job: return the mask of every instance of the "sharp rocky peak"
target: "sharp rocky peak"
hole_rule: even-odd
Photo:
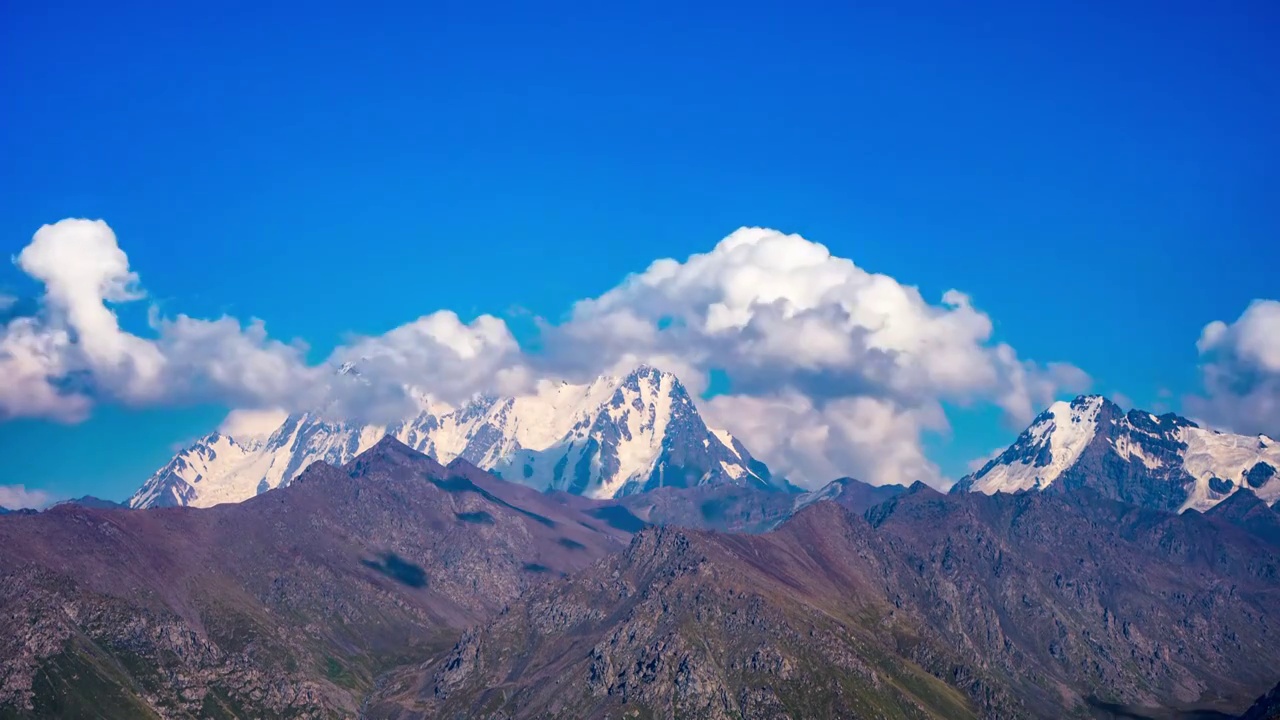
[[[1059,492],[1085,486],[1116,500],[1166,510],[1206,510],[1247,485],[1269,504],[1280,498],[1280,480],[1273,480],[1280,465],[1280,449],[1264,439],[1208,430],[1172,412],[1157,414],[1138,409],[1125,410],[1102,395],[1080,395],[1073,400],[1054,402],[1004,451],[955,485],[953,492],[976,491],[987,493],[1050,490]]]
[[[201,506],[242,500],[288,483],[314,461],[342,466],[369,449],[395,453],[382,445],[386,436],[443,464],[460,457],[483,469],[539,489],[557,489],[601,498],[667,486],[730,484],[787,489],[786,480],[776,479],[730,434],[709,428],[699,415],[695,401],[674,374],[643,363],[622,376],[601,376],[586,384],[544,382],[532,393],[510,397],[479,394],[458,408],[422,402],[420,412],[390,425],[368,425],[312,413],[291,414],[263,441],[238,443],[230,437],[223,443],[215,434],[177,457],[145,483],[130,501],[135,508],[164,504]]]
[[[384,436],[370,447],[357,455],[344,467],[352,477],[364,475],[374,469],[385,469],[393,467],[406,467],[423,468],[437,475],[442,467],[429,457],[415,450],[389,434]]]
[[[416,459],[423,456],[404,443],[390,434],[386,434],[361,455],[395,457],[410,459]]]

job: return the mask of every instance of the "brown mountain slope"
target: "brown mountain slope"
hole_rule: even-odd
[[[941,496],[929,491],[915,491],[867,513],[904,572],[893,584],[902,603],[918,609],[933,634],[960,650],[972,667],[994,675],[1035,713],[1050,718],[1054,707],[1116,705],[1162,712],[1194,709],[1239,712],[1280,676],[1280,559],[1274,547],[1233,526],[1192,513],[1180,515],[1128,506],[1084,490],[1068,495]]]
[[[1227,524],[1120,505],[1095,496],[938,494],[920,486],[857,517],[825,502],[806,508],[775,532],[754,537],[668,529],[642,531],[623,554],[606,559],[565,581],[540,586],[479,631],[468,633],[449,655],[392,677],[369,704],[369,717],[966,717],[1088,717],[1109,707],[1152,708],[1156,715],[1195,707],[1240,712],[1275,681],[1280,662],[1280,564],[1272,547]]]
[[[646,492],[602,500],[559,492],[550,494],[556,501],[576,508],[633,533],[648,525],[674,526],[734,533],[758,533],[772,530],[792,516],[798,509],[826,498],[858,514],[905,491],[903,486],[874,486],[849,478],[840,478],[812,492],[794,493],[728,484],[660,488]]]
[[[537,588],[481,631],[468,633],[449,655],[393,677],[368,706],[368,717],[434,718],[493,717],[666,717],[717,718],[834,717],[953,718],[975,717],[965,697],[913,664],[885,651],[885,640],[899,630],[893,609],[874,586],[882,572],[874,552],[830,531],[846,523],[847,513],[829,502],[804,511],[778,532],[763,536],[727,535],[668,527],[643,531],[626,550],[567,580]]]
[[[464,464],[446,468],[387,439],[342,469],[315,464],[294,485],[239,504],[206,509],[116,510],[65,505],[37,515],[5,516],[0,527],[0,716],[113,717],[350,717],[376,676],[392,665],[423,659],[453,643],[458,630],[513,600],[529,586],[583,567],[620,546],[627,535],[525,488],[506,483]]]
[[[1204,513],[1206,516],[1233,524],[1271,543],[1280,545],[1280,513],[1269,507],[1247,487],[1234,493]]]

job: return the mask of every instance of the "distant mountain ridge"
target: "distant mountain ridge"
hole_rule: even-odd
[[[431,662],[391,672],[365,705],[370,719],[600,717],[808,718],[813,717],[938,718],[1231,717],[1275,684],[1280,653],[1274,616],[1280,594],[1278,548],[1208,515],[1173,513],[1118,503],[1095,492],[943,495],[918,482],[859,514],[816,499],[770,533],[746,536],[663,526],[639,531],[628,547],[559,582],[538,585]],[[1112,707],[1126,714],[1096,715]]]
[[[147,480],[128,501],[129,507],[202,506],[241,501],[267,490],[287,484],[312,462],[344,464],[388,434],[443,463],[459,457],[502,477],[542,490],[558,490],[590,497],[614,497],[662,487],[731,484],[774,490],[794,489],[784,480],[777,479],[732,434],[706,426],[686,388],[673,374],[642,365],[623,377],[604,376],[586,384],[543,382],[533,394],[514,397],[477,397],[457,409],[422,397],[418,414],[388,426],[341,423],[303,412],[242,430],[214,431],[184,450]]]
[[[1118,405],[1099,395],[1082,395],[1069,402],[1056,402],[1034,420],[1009,448],[954,486],[952,492],[973,491],[987,493],[1041,490],[1060,492],[1082,487],[1091,488],[1104,496],[1142,506],[1175,511],[1205,511],[1246,488],[1269,505],[1280,499],[1280,443],[1266,436],[1243,436],[1206,429],[1187,419],[1171,413],[1159,415],[1135,409],[1125,413]]]
[[[843,478],[809,494],[780,493],[739,485],[704,485],[595,499],[503,481],[459,456],[443,465],[386,436],[341,468],[316,462],[287,487],[213,508],[114,509],[69,503],[0,520],[0,717],[363,717],[373,719],[597,717],[861,717],[958,719],[1094,717],[1090,707],[1130,717],[1180,717],[1181,711],[1268,717],[1280,663],[1280,550],[1269,510],[1253,494],[1238,493],[1209,512],[1177,514],[1109,500],[1096,491],[941,494],[925,485],[874,487]]]

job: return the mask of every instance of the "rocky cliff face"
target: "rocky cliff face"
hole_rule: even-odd
[[[1147,507],[1178,511],[1193,509],[1204,511],[1244,488],[1271,504],[1280,499],[1280,443],[1265,436],[1242,436],[1208,430],[1174,414],[1156,415],[1135,409],[1127,413],[1102,396],[1082,396],[1069,403],[1057,402],[1039,416],[1012,446],[975,473],[961,480],[952,490],[990,493],[1035,490],[1069,491],[1074,488],[1090,488],[1108,497]]]
[[[614,497],[658,488],[727,484],[774,490],[793,490],[784,480],[775,478],[730,434],[707,427],[690,395],[675,376],[644,365],[624,377],[603,377],[584,385],[546,382],[530,395],[509,398],[479,397],[457,409],[423,398],[419,414],[388,426],[359,425],[305,413],[282,417],[264,426],[212,433],[183,451],[146,481],[129,501],[130,507],[201,506],[240,501],[290,482],[310,463],[344,464],[387,434],[443,463],[459,457],[509,480],[543,490],[558,490],[591,497]]]
[[[1274,544],[1280,545],[1280,504],[1270,508],[1248,489],[1234,493],[1206,512],[1206,516],[1235,525],[1258,537]]]

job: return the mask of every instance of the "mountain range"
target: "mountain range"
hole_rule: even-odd
[[[920,718],[1171,717],[1170,712],[1243,713],[1276,684],[1280,657],[1280,546],[1264,518],[1278,516],[1249,491],[1206,513],[1177,513],[1114,501],[1085,486],[1069,492],[941,494],[923,485],[877,489],[846,479],[805,495],[730,484],[677,487],[604,499],[537,490],[499,478],[458,457],[445,466],[387,436],[341,467],[315,462],[288,486],[213,508],[126,509],[74,504],[0,519],[0,678],[0,717],[708,717],[885,717]]]
[[[943,495],[919,485],[859,516],[829,501],[810,504],[772,533],[751,536],[671,527],[641,532],[627,549],[564,581],[541,585],[485,625],[463,635],[451,651],[422,665],[393,672],[369,702],[370,717],[623,717],[628,707],[666,717],[745,718],[877,717],[938,718],[1088,717],[1111,708],[1129,712],[1238,711],[1275,682],[1280,660],[1273,614],[1280,600],[1276,546],[1209,518],[1133,508],[1086,491],[1078,495]]]
[[[587,717],[798,718],[1275,718],[1280,710],[1280,452],[1271,438],[1214,432],[1176,415],[1127,411],[1096,395],[1053,404],[1005,450],[944,494],[921,483],[876,487],[845,477],[806,492],[775,476],[728,433],[707,427],[684,386],[671,374],[643,366],[625,376],[540,386],[534,395],[477,399],[453,409],[421,395],[421,413],[388,426],[345,423],[316,414],[262,415],[223,427],[178,454],[124,506],[90,497],[0,519],[0,718],[500,718]]]
[[[454,632],[501,608],[537,582],[571,572],[625,546],[629,534],[525,487],[500,480],[458,458],[446,467],[388,438],[343,467],[314,463],[287,489],[210,509],[168,508],[140,511],[66,504],[38,514],[5,516],[0,535],[6,550],[0,557],[0,716],[77,717],[350,717],[379,674],[398,664],[427,658],[452,644]]]
[[[182,451],[144,483],[127,503],[134,508],[186,505],[201,507],[240,501],[288,483],[313,461],[343,464],[387,434],[443,463],[460,457],[501,477],[539,489],[597,498],[621,497],[662,488],[726,485],[795,492],[800,489],[775,476],[730,433],[707,426],[691,396],[675,375],[642,365],[623,377],[603,376],[587,384],[544,382],[535,393],[517,397],[480,396],[455,409],[418,392],[420,412],[391,426],[345,422],[314,413],[256,416],[255,422],[234,424],[205,436]],[[1246,487],[1270,505],[1280,499],[1280,443],[1265,436],[1242,436],[1203,428],[1173,413],[1127,412],[1100,395],[1051,404],[1008,448],[952,487],[952,491],[1004,492],[1091,487],[1107,497],[1159,509],[1204,511]]]
[[[184,449],[143,484],[127,503],[134,508],[188,505],[200,507],[239,501],[289,483],[313,461],[344,464],[387,434],[443,463],[460,457],[501,477],[542,490],[558,490],[591,497],[611,497],[671,486],[732,484],[784,490],[793,489],[784,479],[775,478],[732,434],[706,426],[686,388],[673,374],[642,365],[623,377],[604,376],[586,384],[543,382],[533,394],[516,397],[479,396],[456,409],[418,392],[419,413],[388,426],[344,422],[313,413],[258,417],[255,423],[213,432]],[[357,372],[346,365],[342,372]]]
[[[1161,416],[1135,409],[1127,413],[1104,396],[1080,396],[1070,402],[1057,402],[1035,419],[1010,447],[952,487],[952,492],[974,491],[988,493],[1034,490],[1064,491],[1087,486],[1108,497],[1143,506],[1176,511],[1194,510],[1205,511],[1237,492],[1247,489],[1271,505],[1280,498],[1280,443],[1264,435],[1244,436],[1201,428],[1196,423],[1168,412]]]

